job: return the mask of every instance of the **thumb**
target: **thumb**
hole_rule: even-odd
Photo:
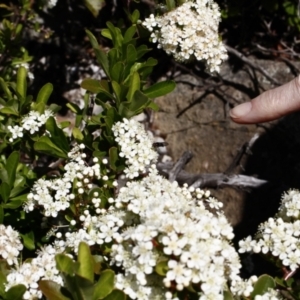
[[[257,123],[265,122],[273,120],[295,111],[300,110],[300,75],[294,79],[286,84],[271,90],[267,91],[250,101],[237,106],[230,111],[230,116],[233,121],[237,123],[242,123],[246,124]]]

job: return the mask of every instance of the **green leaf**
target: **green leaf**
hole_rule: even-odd
[[[3,208],[8,209],[15,209],[21,206],[22,206],[25,201],[19,200],[14,200],[10,199],[12,200],[3,205]]]
[[[13,115],[17,116],[19,115],[17,111],[10,107],[4,107],[0,109],[0,112],[4,114]]]
[[[159,82],[144,90],[143,91],[144,94],[150,98],[154,98],[162,96],[167,94],[173,91],[176,86],[175,82],[173,81],[169,81],[169,80],[167,81]]]
[[[33,110],[39,112],[41,114],[43,114],[45,111],[46,106],[45,104],[41,102],[42,103],[32,103],[32,105],[31,105]]]
[[[107,56],[103,51],[99,49],[99,45],[94,35],[88,30],[86,30],[86,34],[87,34],[90,41],[94,50],[98,63],[100,64],[104,71],[107,76],[108,78],[109,76],[109,64]]]
[[[82,110],[81,110],[79,106],[74,103],[69,102],[69,103],[66,104],[66,105],[72,112],[77,113],[75,114],[81,113]]]
[[[137,59],[137,52],[134,46],[135,45],[130,44],[127,46],[126,59],[128,64],[133,64]]]
[[[52,93],[53,89],[53,85],[51,83],[47,83],[41,88],[38,94],[36,102],[37,104],[42,103],[45,105],[46,105],[49,98]]]
[[[51,136],[51,140],[52,142],[66,153],[68,153],[70,149],[70,146],[67,138],[65,134],[62,129],[58,127],[56,121],[53,117],[49,117],[45,124],[46,130],[48,130],[50,132]]]
[[[111,270],[106,270],[102,272],[101,272],[99,281],[95,284],[94,292],[92,300],[104,299],[107,296],[113,291],[114,287],[114,281],[115,275],[113,271]]]
[[[115,94],[116,95],[117,105],[118,106],[121,101],[121,86],[117,83],[119,82],[113,81],[112,82],[112,87]]]
[[[223,294],[223,299],[226,300],[234,300],[233,296],[232,295],[229,291],[224,291]]]
[[[104,71],[107,77],[110,78],[109,69],[109,64],[107,56],[107,54],[103,51],[99,49],[94,48],[94,53],[95,51],[96,58],[98,62]]]
[[[256,295],[262,295],[269,291],[268,290],[269,288],[272,289],[276,286],[275,281],[271,276],[267,275],[263,275],[259,277],[254,286],[254,289],[251,294],[251,299],[253,296],[253,300]]]
[[[124,35],[124,38],[123,43],[125,44],[131,41],[133,37],[136,32],[136,25],[133,25],[127,29]]]
[[[112,37],[110,31],[106,28],[107,29],[103,29],[101,32],[102,36],[103,36],[111,40],[112,40]]]
[[[142,45],[140,46],[136,49],[137,51],[137,59],[139,59],[145,54],[151,51],[151,49],[149,49],[146,45]]]
[[[155,265],[155,270],[157,274],[161,276],[165,276],[168,270],[168,261],[169,260],[165,259],[157,263],[156,267]]]
[[[113,66],[111,70],[111,79],[117,82],[121,82],[123,74],[124,68],[124,64],[122,62],[118,62],[114,65]]]
[[[146,106],[149,108],[155,111],[159,111],[159,106],[155,103],[152,101]]]
[[[22,192],[27,189],[27,187],[22,185],[23,186],[16,186],[11,190],[10,194],[10,198],[21,197],[21,196],[26,197],[27,194],[26,194],[19,196],[18,195]],[[26,180],[23,176],[24,183],[24,185]],[[20,199],[22,198],[18,199],[18,200],[22,200]]]
[[[82,81],[81,86],[83,88],[93,93],[98,93],[102,92],[103,93],[109,97],[112,98],[112,96],[107,90],[107,86],[105,85],[105,81],[101,81],[93,79],[86,79]]]
[[[118,290],[113,290],[112,293],[110,293],[106,298],[105,296],[104,300],[125,300],[127,298],[125,294],[122,291]]]
[[[7,182],[7,184],[9,180],[8,178],[8,174],[6,170],[7,169],[0,169],[0,178],[3,182]]]
[[[145,77],[145,73],[146,71],[149,72],[149,70],[152,71],[152,68],[148,68],[154,66],[157,64],[157,60],[153,59],[154,58],[149,58],[147,61],[142,63],[138,62],[134,63],[130,70],[130,73],[127,78],[123,81],[125,82],[129,81],[134,73],[135,72],[139,71],[142,76]]]
[[[6,162],[5,168],[7,172],[8,178],[8,183],[11,190],[14,185],[14,184],[16,176],[16,172],[19,162],[20,156],[19,152],[15,151],[11,153]]]
[[[5,94],[8,99],[8,100],[12,99],[12,95],[6,83],[3,79],[3,78],[0,77],[0,85]]]
[[[89,247],[86,243],[82,242],[79,245],[77,262],[78,260],[79,264],[79,267],[77,271],[77,274],[82,277],[93,282],[94,282],[94,271],[93,273],[94,267],[94,261],[90,251]]]
[[[78,141],[83,141],[84,137],[84,136],[79,128],[75,127],[74,127],[72,131],[72,134],[74,138]]]
[[[27,88],[27,82],[26,75],[27,77],[27,72],[26,68],[22,67],[20,67],[17,72],[17,76],[16,89],[17,93],[23,98],[25,99],[26,98]]]
[[[39,288],[42,292],[45,297],[49,300],[72,300],[61,293],[61,289],[62,287],[57,283],[53,281],[49,280],[42,280],[40,281],[39,282]]]
[[[119,28],[114,26],[111,22],[107,22],[106,24],[111,33],[112,37],[112,39],[114,47],[120,49],[122,45],[123,41],[123,37]]]
[[[75,281],[78,288],[78,290],[77,295],[80,296],[80,299],[87,300],[93,299],[92,298],[92,297],[94,289],[94,282],[92,282],[89,280],[76,274],[75,277]]]
[[[138,72],[134,72],[130,79],[129,84],[129,89],[126,98],[130,103],[133,97],[135,92],[140,89],[140,78]]]
[[[15,285],[9,289],[6,293],[5,298],[5,300],[22,300],[23,298],[23,296],[27,289],[24,285],[20,284],[16,285]]]
[[[93,283],[90,281],[86,279],[75,274],[75,276],[71,276],[63,273],[64,282],[64,286],[65,286],[72,296],[72,300],[90,300],[92,299],[93,291]]]
[[[116,170],[116,163],[118,159],[118,151],[116,147],[111,147],[109,150],[109,161],[110,167],[112,170]]]
[[[5,299],[4,294],[5,296],[5,285],[7,282],[6,276],[9,271],[8,270],[8,266],[7,261],[3,260],[0,263],[0,299]]]
[[[24,246],[28,249],[30,250],[34,250],[35,248],[35,244],[34,239],[35,241],[34,234],[32,231],[29,232],[25,234],[21,234],[20,232],[20,236],[22,237]]]
[[[62,107],[54,103],[52,103],[49,107],[49,111],[50,109],[53,113],[57,113]]]
[[[15,188],[17,189],[12,189],[10,192],[9,198],[10,196],[10,201],[21,201],[23,202],[27,201],[27,195],[29,194],[25,194],[17,196],[16,195],[20,192],[28,188],[26,187],[21,188],[23,189]]]
[[[111,129],[114,123],[115,123],[120,120],[118,115],[115,109],[116,108],[111,107],[107,109],[107,114],[105,118],[105,122],[107,126],[107,129],[111,131]]]
[[[117,49],[116,48],[112,48],[114,49],[111,49],[108,53],[109,64],[111,65],[115,65],[119,60],[119,54]]]
[[[131,16],[131,22],[134,24],[136,24],[140,17],[140,14],[138,10],[137,9],[135,10],[134,11]]]
[[[4,210],[2,205],[0,205],[0,224],[3,224],[4,216]]]
[[[4,107],[0,109],[0,112],[4,114],[10,114],[14,115],[19,116],[19,110],[18,112],[19,107],[19,104],[17,100],[11,99],[13,100],[9,100]]]
[[[118,111],[119,113],[122,118],[128,118],[128,119],[136,115],[135,114],[133,111],[132,111],[128,109],[128,103],[122,102],[121,101]]]
[[[132,101],[128,107],[128,108],[136,114],[141,113],[148,105],[151,101],[152,100],[149,100],[147,96],[146,96],[139,90],[137,90],[134,94]]]
[[[57,254],[56,256],[55,254],[56,267],[59,271],[69,275],[73,277],[74,273],[76,266],[75,262],[68,256],[64,254]]]
[[[99,12],[103,7],[105,4],[105,0],[84,0],[84,3],[87,8],[88,8],[95,18],[98,16]]]
[[[38,151],[48,155],[60,158],[68,158],[68,157],[67,153],[62,150],[52,142],[50,138],[47,136],[42,136],[38,141],[34,143],[34,147],[35,151]]]
[[[95,37],[89,30],[85,30],[86,33],[93,48],[98,48],[99,46],[99,45],[96,38]]]
[[[176,6],[175,1],[176,0],[166,0],[166,3],[168,11],[170,11],[174,9],[175,9]]]
[[[0,193],[2,200],[2,201],[7,202],[7,201],[9,198],[10,193],[11,189],[8,183],[6,182],[2,182],[0,186]]]
[[[71,122],[69,121],[63,121],[59,123],[59,127],[62,129],[68,128],[70,126]]]

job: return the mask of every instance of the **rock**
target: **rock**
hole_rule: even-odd
[[[190,150],[194,155],[192,161],[187,165],[185,170],[192,173],[213,173],[224,172],[232,162],[239,149],[257,133],[262,136],[277,126],[278,121],[271,122],[263,125],[239,125],[230,121],[228,114],[230,108],[240,103],[248,101],[263,91],[275,87],[259,73],[251,70],[246,66],[238,70],[232,70],[229,65],[225,64],[220,71],[221,81],[216,77],[206,80],[206,86],[204,79],[194,77],[190,75],[182,75],[176,78],[177,86],[174,92],[155,100],[161,109],[154,113],[153,126],[161,131],[161,135],[167,139],[169,154],[175,162],[185,150]],[[249,194],[244,191],[237,191],[230,188],[213,191],[213,195],[223,202],[225,213],[233,225],[237,225],[243,218],[245,202]],[[255,61],[278,81],[284,83],[295,77],[284,62]],[[236,167],[236,173],[241,173],[252,175],[256,173],[252,168],[252,174],[248,174],[245,168],[247,156],[241,163],[244,167],[240,166]]]

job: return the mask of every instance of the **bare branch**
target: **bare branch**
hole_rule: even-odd
[[[282,84],[276,80],[272,77],[260,66],[253,61],[244,56],[245,55],[235,49],[231,48],[230,46],[226,45],[226,48],[228,52],[232,54],[238,58],[242,61],[261,73],[271,82],[275,85],[276,85],[278,86]]]
[[[257,188],[268,183],[268,180],[258,179],[252,176],[242,175],[229,175],[222,173],[206,174],[208,173],[198,174],[191,174],[183,170],[181,170],[177,175],[175,179],[180,185],[186,183],[190,186],[204,188],[212,188],[229,187],[245,189],[250,188]],[[170,173],[173,168],[173,164],[169,162],[165,163],[160,162],[157,165],[158,170],[163,174],[168,177],[170,177]]]
[[[243,189],[252,188],[257,188],[267,183],[268,183],[268,181],[245,175],[228,175],[221,173],[217,173],[213,174],[202,174],[198,175],[199,177],[192,185],[192,187],[197,188],[197,187],[202,188],[207,187],[214,188],[227,187],[231,187]]]
[[[169,173],[169,177],[168,177],[171,182],[175,181],[179,173],[191,159],[193,155],[192,154],[190,151],[185,151],[183,154],[175,164],[172,169],[171,169]]]
[[[238,152],[234,158],[232,162],[229,166],[225,171],[224,174],[228,174],[226,175],[232,174],[235,168],[239,165],[242,158],[245,154],[251,154],[251,148],[257,139],[258,139],[259,135],[256,133],[250,140],[249,142],[244,143],[242,147],[238,150]]]

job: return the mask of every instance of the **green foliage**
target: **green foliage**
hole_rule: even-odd
[[[161,82],[148,87],[146,79],[158,62],[153,58],[143,59],[143,56],[150,50],[144,45],[137,46],[137,39],[134,37],[138,29],[136,25],[132,25],[122,34],[121,30],[109,22],[107,22],[107,29],[102,30],[102,35],[112,41],[113,47],[107,54],[102,51],[95,37],[91,32],[87,31],[87,34],[93,47],[98,62],[107,75],[108,79],[99,81],[91,79],[87,79],[82,82],[81,86],[90,92],[96,94],[96,103],[102,106],[104,110],[114,107],[116,109],[115,120],[122,118],[129,118],[140,113],[145,109],[150,108],[157,108],[151,98],[162,96],[172,91],[175,86],[174,82],[170,81]],[[131,15],[137,15],[136,12]]]
[[[114,289],[114,277],[115,275],[113,271],[108,269],[103,271],[99,274],[95,274],[95,269],[96,261],[91,254],[89,246],[84,243],[80,243],[78,252],[77,261],[72,260],[69,256],[62,254],[56,255],[56,261],[58,270],[62,273],[66,285],[65,287],[61,287],[53,281],[41,281],[39,285],[40,288],[48,300],[55,300],[59,299],[64,300],[68,299],[81,300],[120,299],[125,299],[125,294]],[[97,276],[96,280],[93,279]]]
[[[265,275],[261,275],[263,276],[260,276],[254,286],[254,289],[252,293],[251,292],[251,297],[253,297],[253,298],[257,295],[262,295],[267,292],[268,292],[268,289],[274,289],[276,285],[274,280],[271,276]]]
[[[16,285],[12,287],[5,293],[4,298],[6,300],[22,300],[23,298],[23,296],[26,290],[26,287],[23,285]]]
[[[291,1],[284,1],[283,3],[283,7],[285,11],[287,16],[287,20],[289,25],[294,27],[297,28],[298,32],[300,32],[300,21],[298,9],[299,4]]]

